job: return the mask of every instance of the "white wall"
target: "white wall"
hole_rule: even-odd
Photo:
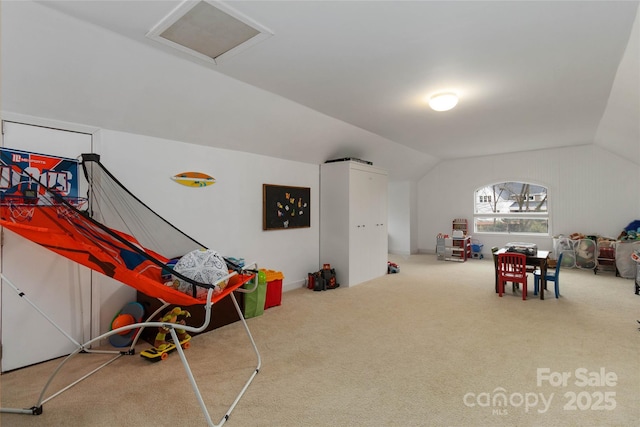
[[[227,256],[242,257],[248,262],[256,261],[260,267],[280,271],[284,274],[283,291],[302,286],[308,272],[319,270],[319,166],[222,149],[210,148],[168,140],[101,129],[96,136],[96,152],[101,155],[101,161],[127,189],[171,223],[203,244]],[[311,187],[311,228],[262,231],[262,187],[263,183]],[[96,274],[95,280],[102,282],[97,288],[101,293],[101,311],[100,322],[102,331],[107,330],[114,314],[127,301],[135,300],[135,291],[123,285],[119,286],[108,278]],[[207,173],[216,179],[216,183],[206,188],[189,188],[174,182],[169,178],[179,172],[194,171]]]
[[[400,182],[389,182],[388,209],[388,218],[389,252],[396,254],[407,255],[417,252],[417,215],[416,182],[402,181]]]
[[[246,261],[257,261],[261,266],[284,272],[284,286],[301,286],[308,272],[318,268],[318,247],[319,231],[318,204],[319,166],[222,149],[211,148],[139,135],[105,130],[101,131],[100,144],[96,151],[101,155],[101,162],[132,192],[163,217],[189,235],[226,256],[244,257]],[[262,231],[262,187],[264,183],[311,187],[311,228],[270,231]],[[185,187],[172,181],[169,177],[184,171],[204,172],[216,178],[216,184],[203,188]]]
[[[418,183],[419,252],[435,253],[436,235],[440,232],[451,232],[451,221],[455,218],[467,218],[471,223],[473,216],[473,193],[475,189],[485,184],[503,181],[528,181],[548,186],[551,227],[551,235],[566,234],[577,232],[616,237],[627,224],[638,217],[640,212],[640,201],[637,183],[640,178],[640,167],[625,159],[610,153],[594,145],[586,145],[580,147],[555,149],[473,158],[442,162],[426,174]],[[510,241],[524,241],[536,243],[540,249],[552,250],[552,237],[537,238],[514,235],[487,235],[477,234],[473,236],[484,244],[483,252],[490,253],[490,246],[501,246]]]

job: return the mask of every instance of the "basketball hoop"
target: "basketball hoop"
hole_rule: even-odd
[[[37,201],[35,202],[30,198],[19,195],[3,195],[1,203],[4,207],[8,207],[11,218],[18,222],[27,222],[32,219]]]
[[[88,199],[80,197],[71,197],[69,198],[65,198],[65,200],[69,205],[73,206],[76,210],[71,208],[65,204],[60,204],[56,207],[56,211],[59,218],[73,219],[79,216],[79,211],[83,210],[88,203]]]

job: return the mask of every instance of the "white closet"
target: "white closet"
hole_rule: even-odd
[[[341,286],[353,286],[383,275],[387,273],[388,249],[387,222],[388,179],[386,171],[357,161],[342,161],[321,164],[320,205],[320,264],[329,263],[336,271],[337,279]]]

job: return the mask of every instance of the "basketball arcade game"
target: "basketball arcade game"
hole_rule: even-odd
[[[175,269],[170,260],[206,247],[185,234],[162,218],[126,189],[100,162],[97,154],[83,154],[80,164],[89,184],[87,197],[79,197],[68,184],[73,175],[55,171],[51,174],[28,167],[27,157],[31,154],[2,149],[0,171],[2,192],[0,200],[0,225],[5,228],[58,254],[114,279],[161,301],[161,307],[144,321],[117,328],[83,343],[77,341],[60,327],[3,274],[1,280],[73,343],[75,350],[62,360],[46,382],[35,404],[29,408],[0,408],[0,412],[37,415],[42,413],[44,404],[123,356],[135,354],[135,347],[143,329],[148,327],[168,329],[173,343],[179,343],[177,330],[198,333],[204,331],[210,323],[212,306],[227,296],[231,298],[256,356],[256,367],[218,424],[214,424],[181,346],[175,346],[208,425],[217,427],[223,425],[261,368],[261,357],[233,292],[250,293],[258,286],[257,263],[241,268],[226,259],[227,273],[211,284],[203,282]],[[82,353],[109,353],[115,356],[89,373],[47,397],[47,391],[54,378],[71,359]],[[198,327],[152,320],[170,304],[183,306],[204,305],[205,313],[203,324]],[[137,330],[127,350],[93,350],[91,346],[112,335],[125,333]],[[191,291],[183,292],[168,284],[161,276],[169,274]],[[52,177],[66,185],[49,186]],[[252,281],[253,289],[244,289],[243,285]]]

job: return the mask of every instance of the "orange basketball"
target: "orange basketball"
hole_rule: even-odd
[[[127,326],[135,323],[134,317],[130,314],[120,314],[114,319],[111,326],[113,330],[117,329],[121,327]],[[131,330],[126,330],[119,333],[119,335],[127,335]]]

